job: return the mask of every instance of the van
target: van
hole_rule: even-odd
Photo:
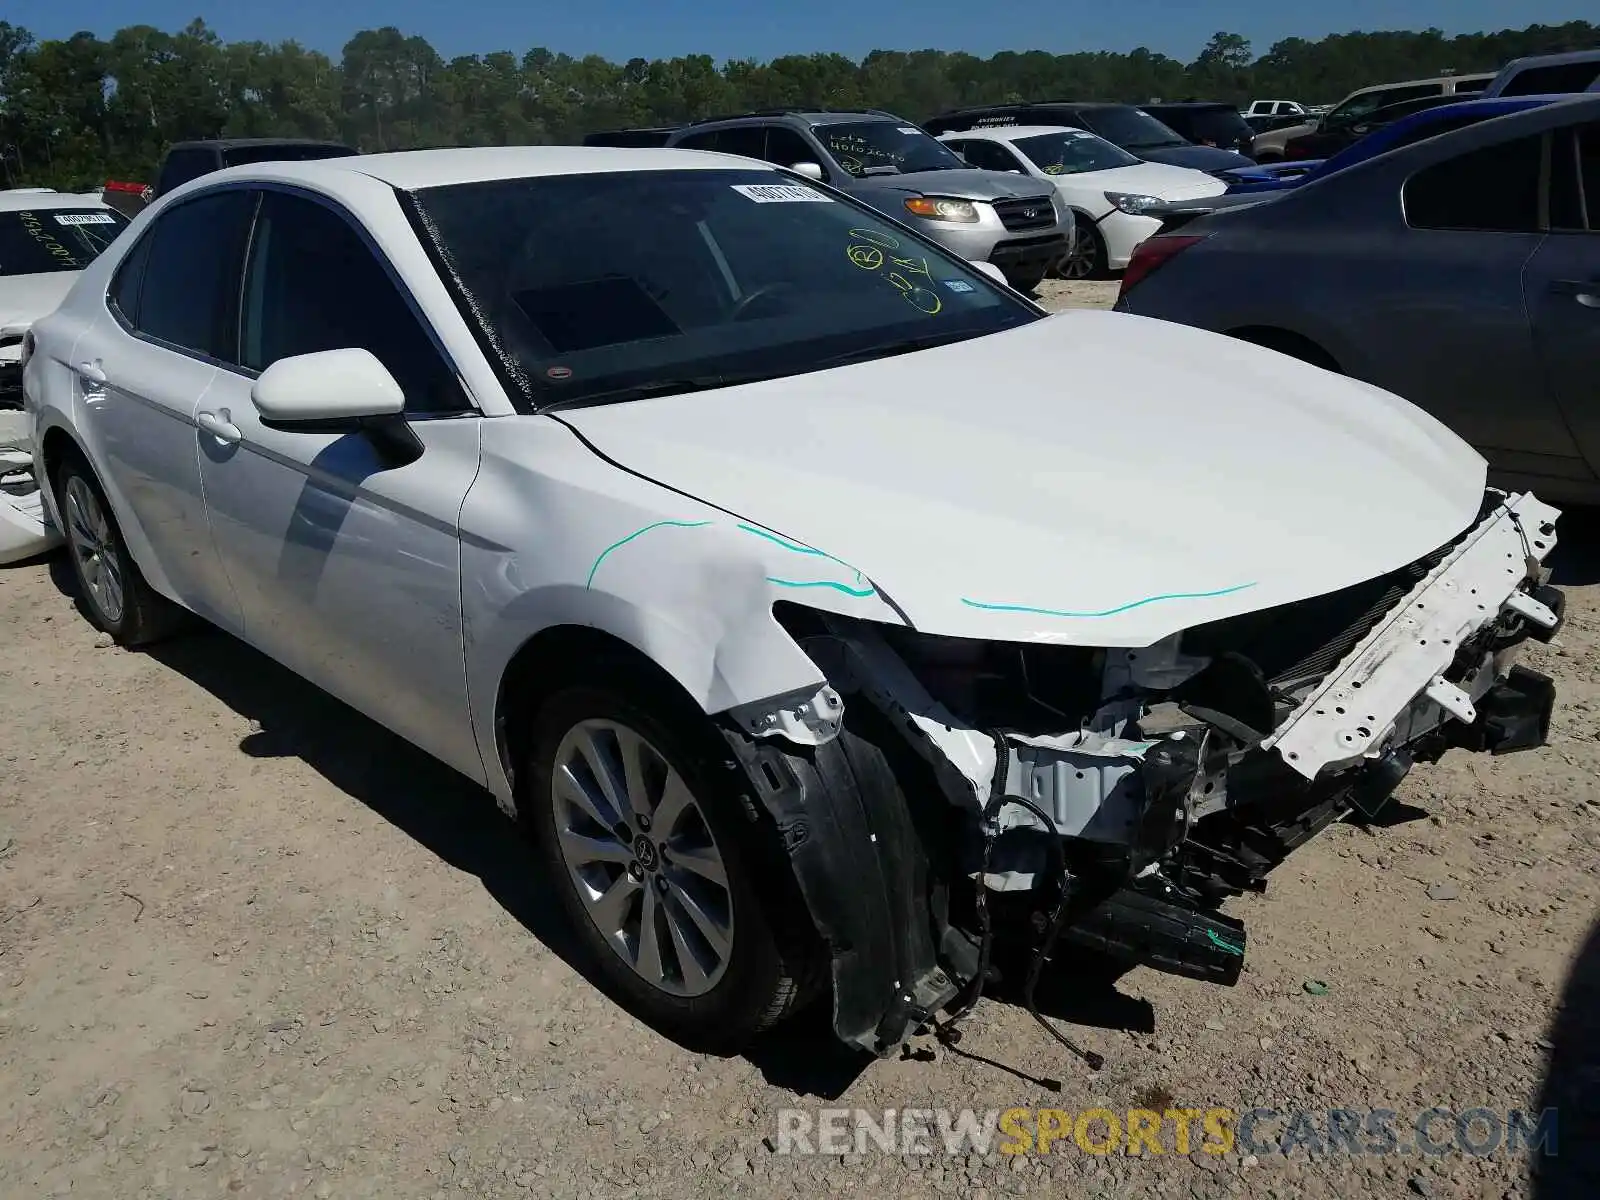
[[[1256,136],[1253,148],[1257,162],[1283,161],[1285,147],[1290,140],[1316,132],[1329,132],[1357,122],[1379,109],[1403,102],[1428,97],[1482,94],[1495,77],[1493,72],[1444,76],[1376,85],[1354,91],[1329,111],[1313,121],[1274,130]]]

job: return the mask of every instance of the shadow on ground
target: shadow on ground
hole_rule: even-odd
[[[1555,1152],[1537,1159],[1532,1179],[1533,1200],[1593,1200],[1600,1195],[1600,921],[1596,922],[1574,962],[1565,984],[1551,1036],[1550,1067],[1538,1101],[1540,1111],[1555,1109]]]
[[[1547,564],[1552,568],[1552,582],[1558,586],[1582,586],[1600,583],[1600,507],[1572,507],[1565,509],[1557,527],[1558,543]]]

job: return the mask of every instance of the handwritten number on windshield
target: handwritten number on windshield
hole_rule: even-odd
[[[890,256],[887,261],[901,269],[887,272],[883,277],[901,293],[909,304],[928,315],[937,315],[942,309],[942,299],[936,292],[915,282],[908,276],[921,278],[933,283],[926,258]],[[847,247],[847,256],[854,265],[865,270],[878,271],[886,265],[885,250],[898,250],[901,244],[893,236],[866,229],[850,229],[850,236],[857,240]]]

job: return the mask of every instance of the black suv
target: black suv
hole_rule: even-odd
[[[1234,151],[1249,158],[1252,153],[1254,131],[1233,105],[1218,102],[1185,101],[1144,105],[1142,110],[1198,146],[1208,146]]]
[[[236,138],[174,143],[169,147],[159,170],[152,198],[162,195],[202,175],[233,166],[270,161],[297,161],[357,155],[357,150],[337,142],[286,138]]]
[[[1180,134],[1136,106],[1126,104],[1059,101],[992,105],[945,112],[923,123],[923,127],[936,136],[983,127],[1014,125],[1065,126],[1087,130],[1126,150],[1138,158],[1215,173],[1254,165],[1252,160],[1234,151],[1192,144]]]

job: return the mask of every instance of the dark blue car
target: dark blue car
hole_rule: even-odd
[[[1428,108],[1387,124],[1327,159],[1288,162],[1222,172],[1218,176],[1229,183],[1228,194],[1276,191],[1296,187],[1405,145],[1506,114],[1538,107],[1569,97],[1555,94],[1466,100]]]

